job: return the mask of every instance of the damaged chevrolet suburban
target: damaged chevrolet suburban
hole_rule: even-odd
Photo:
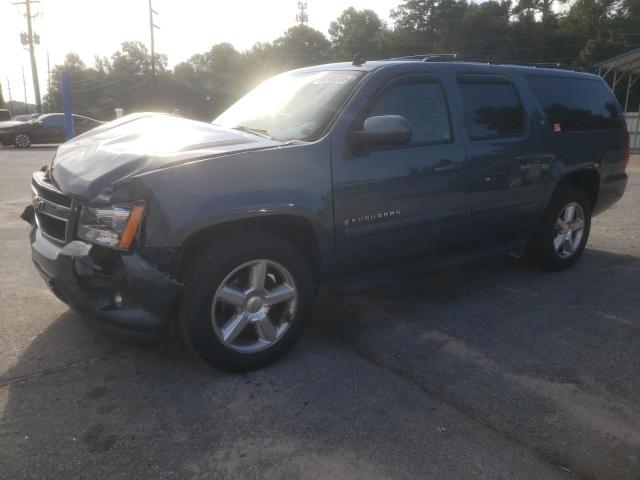
[[[145,336],[174,331],[205,360],[224,369],[245,370],[267,365],[289,351],[301,334],[317,291],[358,289],[481,256],[518,250],[548,270],[566,269],[576,262],[585,248],[592,218],[621,198],[626,187],[629,144],[623,115],[612,92],[600,77],[566,70],[415,58],[334,64],[304,68],[275,76],[257,87],[209,124],[162,114],[133,114],[96,128],[60,146],[51,164],[32,176],[33,205],[23,215],[33,223],[30,235],[33,262],[55,294],[74,309],[101,324]]]

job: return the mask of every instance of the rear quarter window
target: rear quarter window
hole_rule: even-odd
[[[564,77],[528,76],[527,80],[543,109],[551,128],[556,132],[587,131],[622,128],[624,125],[617,102],[612,93],[602,81],[594,79]]]

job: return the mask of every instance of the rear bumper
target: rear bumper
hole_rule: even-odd
[[[592,213],[594,215],[601,213],[610,207],[622,197],[625,191],[628,181],[627,173],[623,172],[618,174],[606,177],[600,186],[600,188],[597,201]]]
[[[118,330],[125,330],[140,334],[159,334],[169,326],[170,314],[178,296],[180,285],[135,253],[120,254],[115,252],[109,252],[108,265],[101,264],[92,250],[97,247],[81,241],[73,241],[62,247],[45,237],[34,224],[30,236],[33,261],[38,271],[55,295],[74,309],[108,326]]]

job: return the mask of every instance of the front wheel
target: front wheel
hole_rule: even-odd
[[[32,140],[30,136],[26,133],[19,133],[14,136],[13,143],[15,147],[22,148],[27,148],[31,146],[32,142]]]
[[[265,234],[255,233],[235,237],[214,244],[198,261],[185,280],[183,296],[181,302],[179,325],[182,339],[207,362],[219,368],[234,371],[244,371],[259,368],[273,362],[289,351],[303,332],[305,316],[312,299],[313,289],[312,277],[306,262],[295,248],[279,238]]]
[[[539,230],[528,246],[529,257],[548,270],[562,270],[570,267],[579,259],[583,252],[589,236],[591,221],[591,206],[589,201],[582,191],[573,187],[561,187],[554,195],[550,203]]]

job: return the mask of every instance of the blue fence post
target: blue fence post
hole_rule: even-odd
[[[62,93],[63,99],[64,119],[65,135],[67,140],[71,139],[74,135],[74,131],[73,122],[70,104],[69,79],[68,73],[64,72],[61,75]]]

